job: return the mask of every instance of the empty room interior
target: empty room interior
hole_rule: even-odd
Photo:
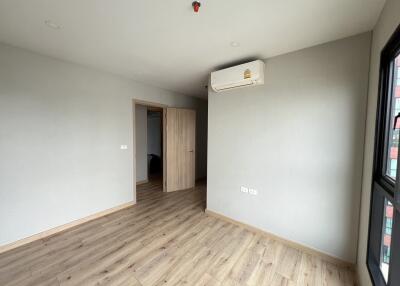
[[[0,0],[0,286],[65,286],[108,285],[131,286],[174,285],[203,286],[400,286],[400,127],[400,0],[314,0],[280,1],[270,0],[232,1],[188,0],[182,1],[78,0]]]

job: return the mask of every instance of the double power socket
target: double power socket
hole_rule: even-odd
[[[242,186],[241,187],[240,191],[243,193],[249,194],[252,195],[256,195],[254,196],[258,195],[258,191],[255,189],[250,188]]]

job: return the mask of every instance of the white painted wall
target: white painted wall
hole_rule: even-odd
[[[162,113],[157,113],[155,114],[147,117],[147,127],[148,131],[147,136],[147,143],[148,149],[147,147],[148,154],[155,154],[159,156],[161,156],[161,143],[162,139],[161,134],[161,119]]]
[[[132,81],[128,79],[43,56],[24,50],[0,44],[0,219],[0,244],[5,244],[133,200],[134,196],[134,171],[133,121],[135,117],[132,103],[132,99],[144,100],[179,107],[195,108],[200,113],[206,113],[207,103],[201,100]],[[202,165],[206,165],[206,157],[196,156]],[[128,145],[128,150],[120,150],[121,143]],[[200,136],[208,131],[199,129]]]
[[[148,131],[147,126],[147,107],[140,105],[136,105],[135,110],[135,116],[136,120],[135,124],[136,128],[136,182],[144,181],[148,180],[148,163],[147,156],[148,152],[147,148],[148,146],[147,135]]]
[[[365,115],[369,66],[370,34],[367,33],[346,39],[322,45],[266,60],[265,85],[219,93],[209,92],[208,127],[208,184],[207,205],[208,209],[350,262],[356,262],[356,256],[362,169]],[[258,189],[258,196],[241,193],[240,185]]]
[[[379,75],[380,55],[381,51],[397,27],[400,23],[400,1],[396,0],[387,0],[379,19],[373,31],[371,54],[371,60],[369,82],[368,107],[367,112],[365,143],[362,194],[360,219],[359,240],[358,250],[357,269],[360,285],[365,286],[372,285],[366,264],[367,243],[371,193],[372,176],[375,130],[375,126],[377,103],[379,79]]]

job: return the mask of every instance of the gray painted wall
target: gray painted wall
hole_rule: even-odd
[[[147,137],[148,133],[147,124],[147,106],[137,105],[135,107],[135,116],[136,120],[135,124],[136,128],[136,182],[148,180],[148,162],[147,158],[148,150],[148,144]]]
[[[369,64],[370,34],[367,33],[346,39],[306,49],[266,60],[265,85],[219,93],[209,92],[208,127],[208,184],[207,205],[208,209],[350,262],[355,262],[356,256],[363,154],[365,115]],[[257,196],[241,193],[241,185],[259,190]]]
[[[131,99],[136,99],[159,103],[174,107],[182,107],[198,109],[198,113],[206,114],[207,102],[136,82],[129,79],[43,56],[24,50],[0,44],[0,219],[0,244],[8,243],[133,200],[135,191],[134,145],[133,134],[135,113]],[[200,166],[206,166],[206,158],[203,154],[205,146],[199,145],[197,156]],[[205,127],[197,133],[200,138],[208,131]],[[121,150],[120,145],[128,145],[128,150]]]
[[[207,158],[208,130],[208,101],[201,101],[196,113],[196,179],[204,179],[207,175],[207,161],[202,158]]]
[[[161,119],[162,113],[155,113],[152,115],[147,117],[147,127],[148,131],[147,136],[147,146],[148,146],[147,150],[148,154],[155,154],[159,156],[161,156],[161,143],[162,139],[161,134]]]
[[[400,23],[400,1],[396,0],[387,0],[378,22],[373,31],[371,54],[371,62],[369,82],[369,90],[365,141],[363,179],[359,236],[359,240],[357,266],[357,270],[359,277],[360,285],[365,286],[372,285],[367,268],[366,263],[367,244],[370,206],[371,191],[373,160],[374,148],[375,126],[377,102],[379,79],[379,73],[380,55],[381,51],[397,27]]]

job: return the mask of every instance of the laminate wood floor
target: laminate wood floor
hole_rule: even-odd
[[[0,255],[0,285],[112,285],[143,286],[152,285],[235,285],[308,286],[319,285],[328,286],[355,285],[353,273],[348,268],[340,267],[266,236],[214,217],[204,213],[205,201],[205,186],[200,186],[190,190],[168,193],[161,192],[161,184],[151,182],[138,187],[138,204],[134,206],[76,227],[51,237],[18,248]]]

